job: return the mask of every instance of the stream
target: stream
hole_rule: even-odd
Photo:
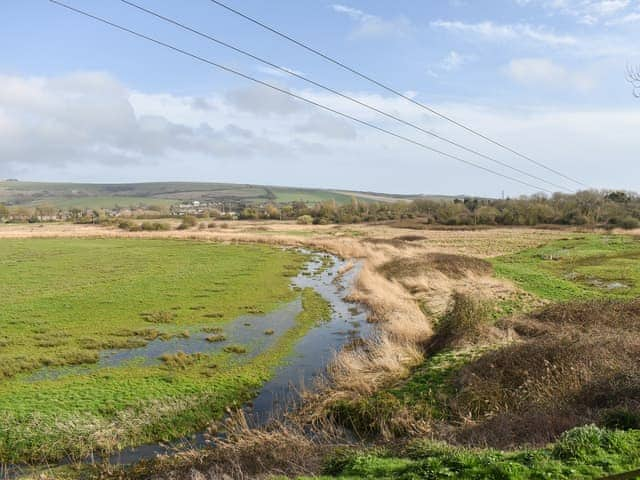
[[[301,389],[312,386],[315,378],[324,373],[328,363],[338,350],[357,339],[369,337],[374,326],[367,322],[367,311],[365,307],[344,300],[360,271],[361,263],[354,263],[351,269],[346,269],[348,262],[332,255],[329,267],[322,259],[328,255],[306,251],[312,258],[300,273],[292,279],[292,289],[312,288],[330,303],[333,312],[330,319],[311,328],[295,346],[294,351],[286,363],[277,368],[271,379],[263,385],[253,400],[243,408],[251,426],[259,426],[281,415],[297,403]],[[225,325],[222,332],[227,340],[223,342],[209,342],[206,338],[209,334],[202,332],[192,335],[187,338],[178,337],[167,340],[155,340],[140,348],[111,350],[101,352],[98,364],[90,368],[116,367],[130,361],[142,362],[146,365],[159,364],[161,355],[180,352],[189,353],[214,353],[233,343],[249,344],[250,348],[244,358],[255,356],[271,348],[281,336],[294,326],[296,317],[303,309],[299,298],[268,314],[244,315]],[[124,449],[108,457],[109,463],[116,465],[131,464],[163,454],[174,453],[182,448],[194,448],[203,447],[210,444],[209,434],[202,432],[168,444],[155,443]],[[82,367],[68,369],[42,369],[31,376],[33,381],[83,373]],[[103,458],[92,457],[84,460],[88,463],[104,461]],[[266,328],[274,333],[265,336]]]

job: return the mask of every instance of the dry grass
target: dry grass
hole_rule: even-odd
[[[563,304],[548,307],[532,315],[532,320],[521,318],[507,323],[523,336],[521,341],[488,353],[473,361],[460,371],[455,380],[457,392],[450,405],[456,416],[469,422],[468,428],[462,431],[459,438],[466,442],[506,447],[524,443],[537,444],[550,441],[569,428],[591,422],[602,421],[612,409],[624,409],[640,414],[640,338],[635,333],[640,325],[637,300],[630,302],[599,301]]]
[[[441,253],[428,253],[420,257],[401,258],[393,260],[381,266],[379,271],[386,277],[392,279],[400,279],[419,276],[431,271],[435,270],[452,279],[461,279],[470,274],[479,275],[490,275],[492,272],[492,267],[490,263],[485,260],[479,258],[462,255],[458,255]]]
[[[314,431],[313,435],[296,424],[280,422],[272,424],[269,428],[257,429],[250,427],[243,412],[231,412],[224,426],[227,436],[223,439],[216,439],[214,448],[181,452],[172,456],[162,456],[152,462],[144,462],[124,471],[101,471],[101,478],[119,478],[132,480],[153,478],[157,480],[179,480],[235,479],[240,480],[271,478],[275,475],[294,477],[302,475],[312,475],[320,470],[325,456],[340,445],[330,427]]]

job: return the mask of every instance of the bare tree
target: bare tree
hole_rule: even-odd
[[[633,94],[636,98],[640,98],[640,65],[635,67],[627,65],[627,73],[626,78],[628,82],[632,84],[633,90]]]

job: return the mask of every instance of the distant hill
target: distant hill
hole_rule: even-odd
[[[340,204],[350,202],[352,197],[364,202],[393,202],[420,198],[451,199],[456,197],[387,194],[381,193],[255,185],[243,184],[187,182],[161,182],[117,184],[62,183],[27,182],[12,180],[0,181],[0,204],[34,206],[46,204],[61,208],[106,208],[140,206],[167,206],[182,202],[201,201],[239,203],[290,203],[298,200],[307,203],[316,203],[328,200],[334,200]]]

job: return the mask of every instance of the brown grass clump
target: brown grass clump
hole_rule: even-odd
[[[577,301],[550,305],[534,314],[533,318],[541,322],[552,324],[557,327],[571,325],[582,328],[612,328],[632,330],[636,331],[640,330],[640,298],[630,301],[605,299],[586,301]]]
[[[412,242],[424,240],[427,240],[427,238],[423,236],[419,235],[415,235],[409,234],[408,235],[404,235],[396,237],[394,237],[394,240],[398,240],[408,242]]]
[[[462,368],[454,380],[456,392],[449,405],[457,417],[472,423],[460,435],[465,441],[482,442],[501,447],[526,443],[545,443],[569,428],[595,421],[603,422],[612,409],[623,409],[640,414],[640,337],[628,331],[638,329],[638,301],[626,302],[600,300],[581,303],[574,302],[547,307],[534,314],[528,329],[526,318],[515,321],[515,330],[526,338],[521,341],[487,353]]]
[[[428,253],[418,258],[404,258],[393,260],[380,267],[380,271],[388,278],[393,278],[398,279],[417,276],[421,275],[430,270],[435,270],[452,279],[459,279],[471,273],[478,275],[489,275],[492,271],[492,267],[490,263],[483,259],[461,255],[457,255],[440,253]]]
[[[498,334],[492,326],[492,315],[493,307],[489,301],[461,292],[454,292],[449,308],[437,325],[436,334],[428,341],[427,351],[433,353],[446,348],[462,347],[484,343],[497,340]]]
[[[224,334],[220,333],[216,333],[210,335],[206,337],[206,340],[211,343],[222,342],[226,340],[226,336]]]
[[[325,457],[337,447],[330,427],[311,435],[302,428],[293,423],[275,422],[264,428],[251,428],[242,412],[238,411],[231,413],[225,424],[227,435],[224,439],[217,439],[213,448],[183,452],[173,456],[163,456],[151,462],[143,462],[120,474],[102,474],[107,478],[172,480],[195,479],[199,480],[216,479],[244,479],[269,478],[280,475],[290,478],[302,475],[311,476],[320,471]]]
[[[173,322],[176,316],[175,313],[166,311],[158,311],[154,312],[144,312],[139,314],[145,321],[152,323],[160,324],[169,323]]]

